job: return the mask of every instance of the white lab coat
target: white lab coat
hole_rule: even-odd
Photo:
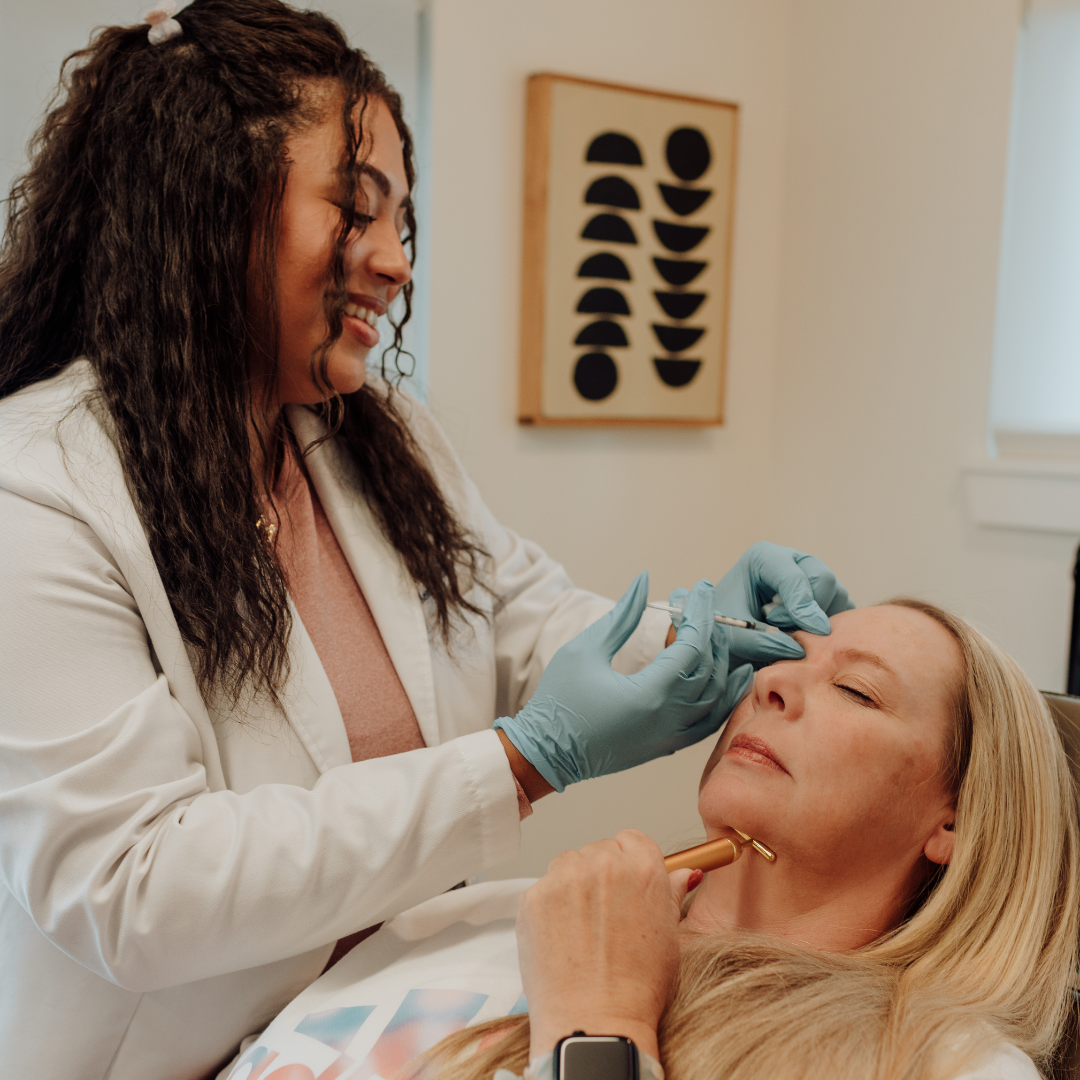
[[[224,715],[218,702],[204,700],[124,480],[102,409],[82,402],[95,383],[89,363],[76,360],[54,378],[0,401],[0,987],[0,1058],[8,1074],[68,1080],[189,1080],[209,1073],[321,972],[336,939],[384,919],[514,855],[520,839],[515,784],[491,721],[522,706],[554,650],[609,608],[611,602],[574,588],[561,566],[494,520],[428,410],[408,400],[407,420],[454,509],[493,557],[496,604],[478,587],[468,597],[492,619],[473,618],[455,635],[448,655],[414,584],[367,509],[340,478],[352,465],[333,439],[309,456],[308,467],[330,523],[365,595],[416,715],[427,748],[355,764],[329,680],[295,611],[285,717],[249,702],[245,716]],[[667,619],[650,611],[616,660],[619,670],[637,670],[662,648]],[[304,445],[322,430],[313,412],[290,406],[289,422]]]

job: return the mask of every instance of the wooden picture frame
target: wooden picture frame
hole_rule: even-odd
[[[533,425],[608,425],[705,426],[723,423],[732,235],[739,107],[733,103],[540,72],[528,79],[519,400],[519,423]]]

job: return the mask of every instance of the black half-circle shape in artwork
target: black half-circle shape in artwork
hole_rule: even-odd
[[[588,324],[580,331],[575,339],[574,344],[579,345],[618,347],[627,347],[629,343],[623,327],[615,321],[605,319]]]
[[[691,317],[697,310],[706,297],[705,293],[682,293],[654,291],[654,296],[668,317],[681,320]]]
[[[628,268],[621,258],[611,253],[602,252],[591,256],[583,261],[577,273],[578,278],[604,278],[614,280],[631,281],[631,275]]]
[[[711,228],[704,226],[688,226],[653,220],[653,227],[657,237],[663,246],[674,252],[683,253],[691,250],[701,242],[709,232]]]
[[[707,266],[707,262],[665,259],[657,257],[653,259],[654,266],[663,279],[669,284],[676,287],[684,286],[691,283]]]
[[[681,352],[695,344],[704,333],[704,328],[695,328],[652,324],[652,328],[662,348],[666,351],[672,353]]]
[[[620,176],[611,175],[599,178],[589,185],[584,201],[588,204],[596,204],[632,210],[639,210],[641,206],[637,190],[627,181]]]
[[[586,225],[581,234],[581,238],[612,243],[633,244],[638,243],[635,233],[629,223],[617,214],[596,214]]]
[[[576,308],[577,313],[622,315],[629,316],[631,312],[624,295],[614,288],[602,287],[596,287],[588,290],[581,298]]]
[[[639,166],[643,164],[641,152],[636,142],[628,136],[617,132],[606,132],[594,138],[587,149],[586,161],[593,162]]]
[[[663,382],[669,386],[677,388],[687,385],[694,378],[701,366],[701,361],[697,360],[655,358],[654,363],[657,373]]]
[[[580,357],[576,363],[573,376],[574,385],[581,396],[590,401],[599,401],[609,396],[617,386],[618,378],[617,368],[612,358],[601,352],[591,352]]]
[[[666,146],[666,156],[668,164],[674,174],[683,181],[693,181],[699,178],[708,168],[711,162],[711,153],[707,139],[698,128],[679,128],[669,136]]]
[[[696,188],[690,189],[659,183],[658,187],[664,201],[671,211],[680,216],[686,216],[698,210],[708,199],[713,194],[712,189]]]

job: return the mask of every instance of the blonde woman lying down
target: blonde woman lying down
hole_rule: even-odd
[[[630,1037],[642,1053],[642,1080],[834,1078],[1030,1078],[1046,1062],[1060,1036],[1076,957],[1078,881],[1074,794],[1062,747],[1042,697],[1011,660],[963,621],[927,604],[902,600],[836,615],[828,637],[799,634],[807,657],[765,667],[729,721],[705,769],[697,804],[710,839],[740,828],[776,850],[775,864],[752,853],[706,876],[685,904],[691,870],[666,875],[657,845],[634,831],[560,856],[538,882],[494,882],[448,893],[395,918],[300,995],[224,1075],[234,1080],[299,1080],[419,1075],[458,1080],[550,1075],[550,1054],[559,1038],[577,1030]]]

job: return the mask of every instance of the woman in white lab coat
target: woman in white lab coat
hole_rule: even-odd
[[[329,21],[270,0],[197,0],[175,19],[154,11],[148,27],[108,28],[77,58],[65,96],[46,119],[27,175],[16,184],[0,265],[0,956],[0,1057],[12,1074],[102,1078],[206,1076],[328,965],[338,942],[513,855],[531,801],[555,788],[669,753],[714,732],[749,685],[748,664],[729,674],[726,647],[711,631],[713,604],[760,618],[760,603],[779,591],[790,622],[827,633],[825,614],[848,606],[847,595],[821,563],[787,549],[756,545],[718,588],[697,587],[675,642],[665,615],[645,613],[643,578],[617,606],[574,587],[559,564],[493,520],[428,411],[365,368],[390,302],[410,295],[412,148],[396,94]]]

